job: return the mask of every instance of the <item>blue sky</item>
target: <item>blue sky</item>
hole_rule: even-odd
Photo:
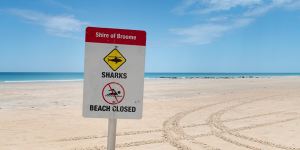
[[[37,71],[74,72],[83,72],[84,40],[84,29],[88,26],[93,26],[117,28],[139,29],[147,31],[146,66],[146,72],[300,72],[300,1],[296,0],[163,0],[144,1],[134,0],[127,1],[117,0],[106,1],[94,0],[89,1],[69,0],[35,0],[31,1],[17,0],[1,0],[0,17],[1,22],[0,35],[0,72],[16,71],[27,72]]]

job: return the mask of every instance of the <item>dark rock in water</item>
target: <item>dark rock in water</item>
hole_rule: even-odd
[[[167,78],[169,77],[165,77],[161,76],[163,77],[158,77],[161,78]]]
[[[173,79],[177,79],[177,77],[165,77],[163,76],[158,78],[164,78]]]

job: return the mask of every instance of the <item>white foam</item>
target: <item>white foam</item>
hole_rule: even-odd
[[[83,79],[74,79],[70,80],[28,80],[14,81],[0,81],[0,82],[7,83],[25,83],[40,82],[68,82],[79,81],[83,81]]]

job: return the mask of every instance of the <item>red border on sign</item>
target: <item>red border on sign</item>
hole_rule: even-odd
[[[112,82],[108,83],[103,87],[102,92],[102,96],[103,100],[109,104],[116,105],[114,104],[118,104],[122,102],[125,96],[125,91],[124,87],[120,84],[116,82]],[[118,85],[122,88],[123,92],[123,97],[119,100],[118,101],[116,97],[116,99],[117,103],[112,103],[106,100],[105,96],[104,95],[104,90],[108,85],[110,89],[111,88],[110,85],[111,84],[117,84]]]
[[[146,46],[146,32],[141,30],[137,30],[119,29],[107,28],[91,27],[87,27],[86,30],[85,42],[100,43],[119,44],[131,45]],[[130,37],[136,37],[134,38],[120,38],[125,36]],[[98,36],[100,35],[106,35],[104,36]],[[122,36],[117,36],[117,35],[121,35]]]

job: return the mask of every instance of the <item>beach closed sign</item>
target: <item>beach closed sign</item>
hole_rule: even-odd
[[[114,29],[110,28],[86,27],[85,48],[84,80],[83,105],[83,116],[93,118],[113,118],[134,119],[138,119],[142,117],[143,103],[144,77],[145,56],[146,38],[146,32],[138,30]]]

